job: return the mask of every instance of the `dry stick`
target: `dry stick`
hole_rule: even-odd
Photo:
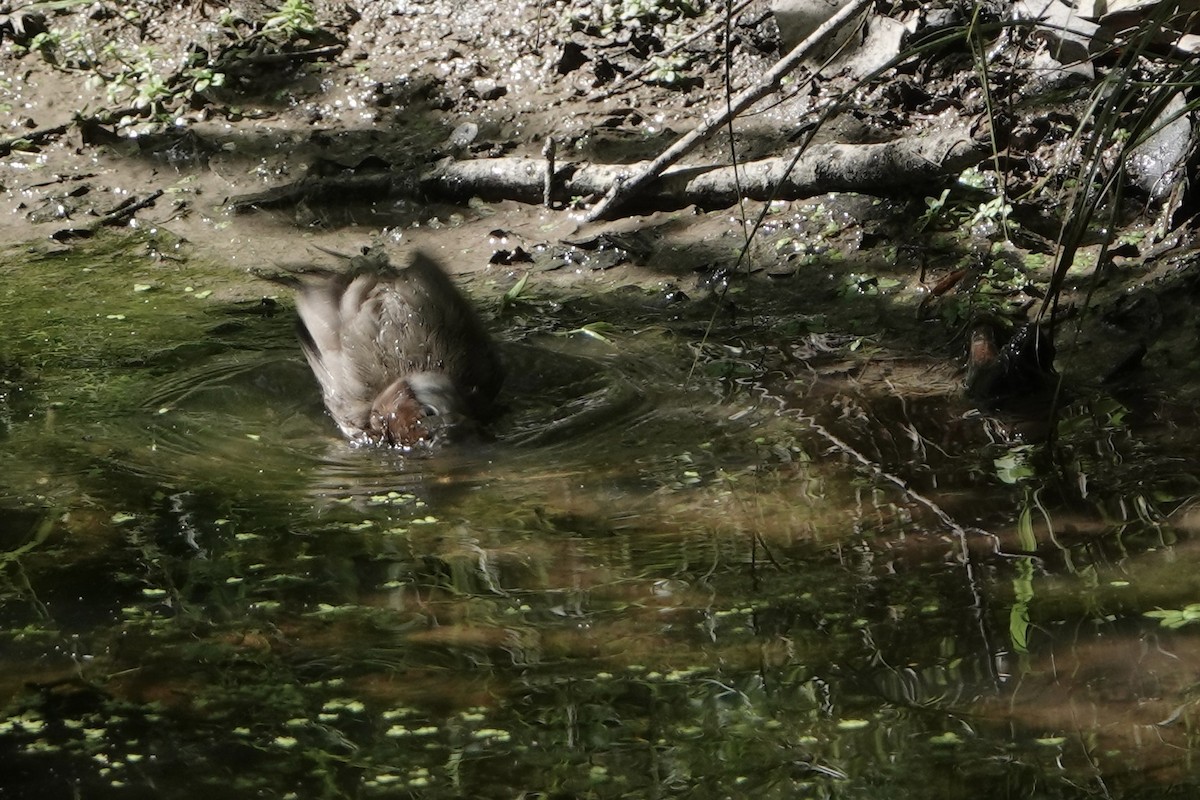
[[[121,224],[128,218],[140,210],[154,204],[156,200],[164,194],[164,190],[156,190],[142,200],[131,198],[95,221],[91,227],[96,228],[103,225],[114,226]]]
[[[164,194],[164,190],[156,190],[140,201],[135,197],[131,197],[109,212],[94,220],[85,227],[79,228],[62,229],[52,234],[51,238],[57,241],[63,242],[76,239],[93,237],[102,226],[116,226],[122,224],[127,218],[131,217],[138,211],[154,204],[156,200]]]
[[[23,143],[39,144],[43,141],[65,133],[68,129],[69,125],[65,124],[29,132],[22,136],[0,141],[0,156],[8,156],[14,148]]]
[[[586,216],[586,221],[595,221],[628,200],[631,196],[658,177],[663,170],[680,159],[732,118],[756,102],[779,88],[784,77],[793,71],[815,47],[853,16],[870,4],[873,0],[854,0],[834,15],[784,57],[755,85],[741,92],[718,114],[706,116],[699,126],[678,140],[638,174],[628,180],[617,180],[602,199]]]
[[[304,50],[277,52],[261,52],[234,59],[232,65],[238,67],[272,65],[297,61],[316,61],[328,57],[336,56],[345,50],[345,45],[330,45]]]
[[[543,147],[542,153],[545,158],[545,164],[543,178],[543,205],[548,209],[553,208],[553,203],[556,152],[556,142],[551,135],[546,140]]]
[[[651,63],[647,63],[627,75],[623,76],[602,92],[588,96],[586,100],[590,102],[596,102],[607,99],[623,91],[624,84],[637,79],[653,69],[655,65]],[[660,58],[664,58],[689,45],[698,39],[710,33],[725,22],[727,15],[723,12],[719,17],[658,55]],[[728,12],[728,16],[735,16],[747,8],[754,0],[744,0]]]

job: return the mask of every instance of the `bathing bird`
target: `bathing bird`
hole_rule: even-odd
[[[381,248],[365,248],[362,254],[349,259],[349,270],[317,269],[279,279],[295,287],[299,334],[304,354],[322,390],[325,406],[344,435],[354,444],[414,448],[452,440],[492,417],[504,373],[496,347],[474,310],[438,263],[424,253],[415,253],[404,267],[394,266]]]

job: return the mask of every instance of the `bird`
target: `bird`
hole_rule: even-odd
[[[349,269],[335,270],[320,268],[273,279],[293,285],[298,316],[298,333],[304,355],[319,384],[327,411],[353,445],[391,447],[412,450],[462,438],[496,415],[496,398],[505,377],[497,348],[477,314],[440,265],[422,251],[412,254],[406,266],[394,267],[383,248],[372,247],[349,259]]]
[[[977,320],[971,332],[964,389],[969,398],[991,407],[1009,404],[1017,400],[1028,401],[1054,385],[1056,376],[1053,365],[1056,352],[1050,326],[1034,322],[1024,324],[1011,333],[1006,341],[999,338],[1003,336],[1003,328],[994,320],[982,318]]]

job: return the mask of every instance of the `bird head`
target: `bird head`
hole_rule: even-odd
[[[427,446],[455,438],[461,431],[470,429],[474,426],[466,411],[465,401],[449,376],[440,372],[422,372],[410,374],[393,382],[377,396],[371,408],[365,439],[369,443],[405,448]]]

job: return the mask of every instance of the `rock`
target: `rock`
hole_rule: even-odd
[[[1193,147],[1194,135],[1191,115],[1186,110],[1186,99],[1183,93],[1177,93],[1168,102],[1147,129],[1154,132],[1144,141],[1133,149],[1126,159],[1125,168],[1132,183],[1156,201],[1164,200],[1184,178],[1186,162]]]
[[[771,0],[770,7],[779,29],[781,50],[785,52],[791,51],[848,3],[848,0]],[[865,16],[865,12],[849,21],[830,38],[810,54],[810,62],[822,64],[837,54],[844,47],[851,48],[855,46],[852,40],[858,32],[860,23]]]

